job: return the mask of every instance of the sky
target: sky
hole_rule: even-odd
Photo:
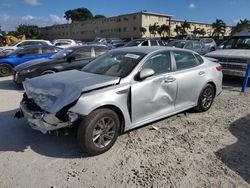
[[[82,7],[88,8],[93,14],[102,14],[108,17],[134,12],[145,10],[172,15],[173,15],[173,19],[179,19],[203,22],[211,23],[217,19],[222,19],[229,25],[235,25],[235,23],[241,19],[250,19],[250,13],[249,9],[250,5],[250,0],[0,0],[0,23],[1,29],[7,31],[14,30],[20,24],[34,24],[40,26],[44,26],[56,24],[67,23],[67,22],[63,17],[66,10]]]

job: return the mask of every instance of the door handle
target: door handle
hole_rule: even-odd
[[[199,74],[201,76],[205,75],[205,71],[200,71]]]
[[[177,79],[173,77],[168,77],[164,79],[165,84],[166,83],[170,83],[175,81]]]

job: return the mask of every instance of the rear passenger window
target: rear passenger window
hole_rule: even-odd
[[[188,69],[196,66],[199,65],[198,62],[193,54],[189,52],[181,51],[174,51],[174,56],[175,58],[177,71],[180,70]]]
[[[46,47],[44,48],[42,48],[43,53],[54,53],[60,51],[54,48]]]
[[[196,58],[198,62],[198,64],[202,64],[204,61],[200,55],[196,54],[193,55],[196,57]]]
[[[108,50],[108,48],[100,47],[95,47],[95,56],[97,57],[107,52]]]

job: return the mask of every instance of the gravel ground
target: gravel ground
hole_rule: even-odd
[[[10,77],[0,79],[0,187],[74,187],[162,187],[223,187],[227,188],[234,187],[250,187],[250,88],[247,94],[240,94],[240,82],[233,82],[229,79],[224,85],[224,91],[215,101],[211,109],[204,113],[197,113],[190,111],[165,119],[121,135],[112,149],[101,155],[92,157],[82,154],[78,146],[73,131],[66,135],[62,133],[45,135],[29,128],[26,121],[13,119],[14,114],[17,110],[23,91],[15,86]],[[159,128],[157,131],[152,126]]]

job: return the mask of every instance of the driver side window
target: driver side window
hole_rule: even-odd
[[[91,48],[87,47],[86,48],[82,48],[78,50],[75,51],[72,55],[75,59],[76,60],[91,58]]]
[[[155,75],[159,74],[163,74],[166,73],[171,72],[172,69],[171,64],[171,59],[170,52],[161,52],[156,54],[155,54],[146,61],[142,67],[142,69],[148,69],[146,68],[153,69],[155,73]]]

